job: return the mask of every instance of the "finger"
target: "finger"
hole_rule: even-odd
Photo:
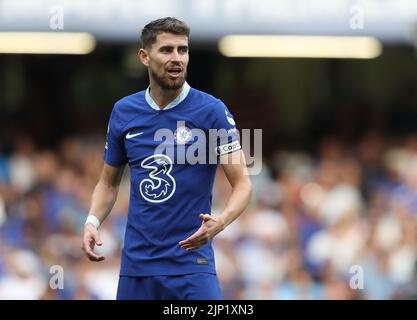
[[[101,246],[103,244],[103,240],[102,242],[101,240],[97,235],[97,238],[94,238],[94,240],[96,243],[96,245]]]
[[[181,248],[187,251],[191,251],[196,249],[200,247],[202,245],[194,246],[196,245],[184,248],[185,247]]]
[[[207,214],[200,214],[199,217],[203,222],[206,222],[212,219],[211,215]]]
[[[90,243],[88,243],[84,245],[84,249],[87,255],[89,256],[93,256],[95,255],[93,251],[93,248]]]
[[[191,247],[184,250],[191,251],[192,251],[197,249],[201,246],[193,246],[195,247]]]
[[[93,235],[94,241],[96,245],[100,246],[102,245],[102,241],[101,240],[98,232],[97,231],[93,233]]]
[[[104,256],[96,254],[93,250],[94,248],[94,240],[92,239],[88,239],[84,241],[83,245],[83,249],[85,252],[88,258],[92,261],[100,261],[104,260]]]
[[[185,245],[189,245],[195,243],[196,243],[203,240],[205,235],[201,234],[189,238],[185,240],[179,242],[179,244],[180,246]]]
[[[207,238],[203,238],[196,242],[190,243],[188,243],[181,245],[181,248],[185,249],[189,249],[193,247],[198,247],[207,243],[208,243],[208,239]]]
[[[102,244],[102,242],[100,238],[99,232],[92,223],[88,223],[85,227],[86,229],[86,236],[89,240],[92,239],[96,245],[101,246]]]
[[[182,248],[188,251],[191,251],[199,248],[208,243],[204,241],[205,242],[200,242],[196,244]]]
[[[186,239],[179,242],[180,246],[183,243],[195,241],[195,239],[196,239],[205,233],[204,232],[201,228],[196,231],[196,232]]]
[[[183,242],[180,243],[180,246],[187,246],[195,244],[201,242],[207,241],[208,239],[206,235],[202,234],[202,235],[197,237],[193,239],[187,240]]]
[[[90,256],[88,257],[90,261],[95,262],[99,262],[105,260],[105,257],[104,256],[100,256],[94,257]]]
[[[102,255],[99,255],[95,253],[90,249],[88,248],[86,251],[87,256],[90,261],[101,261],[105,259],[106,258]]]
[[[87,252],[87,251],[90,246],[90,241],[88,239],[84,238],[83,241],[81,250],[82,249],[86,254]]]
[[[206,244],[208,242],[206,241],[202,241],[197,243],[187,246],[180,247],[185,250],[190,250],[201,247],[202,246]]]

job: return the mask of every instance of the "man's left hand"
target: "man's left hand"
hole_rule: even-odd
[[[219,216],[214,217],[208,214],[200,214],[199,217],[202,221],[201,227],[192,235],[188,238],[179,242],[180,247],[187,250],[187,251],[196,249],[208,243],[211,239],[225,228],[225,224],[222,218]]]

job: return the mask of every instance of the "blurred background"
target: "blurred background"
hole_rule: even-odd
[[[174,0],[28,1],[0,0],[0,299],[115,299],[129,195],[129,169],[125,174],[115,207],[101,229],[105,262],[90,263],[81,252],[81,235],[92,192],[100,174],[107,123],[114,102],[126,95],[145,89],[148,83],[147,72],[136,58],[139,34],[144,25],[155,18],[172,15],[183,20],[191,26],[189,85],[219,97],[227,104],[240,128],[263,129],[262,172],[252,176],[254,195],[249,208],[241,217],[216,237],[214,242],[218,274],[225,299],[417,299],[417,65],[417,2],[410,0],[317,1],[301,0],[227,0]],[[220,213],[230,191],[225,175],[219,170],[214,191],[213,213]],[[51,289],[52,266],[61,266],[64,271],[63,289]]]

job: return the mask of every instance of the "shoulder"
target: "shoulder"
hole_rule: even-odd
[[[217,101],[219,101],[219,99],[208,93],[194,88],[191,89],[194,91],[194,98],[207,103],[214,103]]]
[[[206,92],[193,88],[193,96],[196,101],[198,101],[201,106],[210,106],[210,107],[215,105],[221,103],[221,100],[214,96]]]
[[[224,113],[224,111],[228,109],[227,108],[223,101],[220,99],[208,93],[201,91],[197,89],[193,89],[194,91],[194,98],[197,103],[198,100],[198,104],[202,110],[200,111],[206,112],[211,114],[214,113]]]
[[[111,115],[111,120],[118,122],[119,126],[126,122],[134,116],[141,112],[143,108],[145,101],[145,91],[140,91],[124,97],[115,102]]]
[[[224,129],[228,130],[234,128],[235,128],[236,124],[231,113],[225,104],[222,100],[212,95],[202,91],[194,89],[194,98],[193,105],[199,107],[194,107],[194,111],[196,115],[195,118],[199,120],[203,128],[210,129]]]
[[[114,105],[113,112],[117,112],[117,113],[129,111],[131,109],[136,107],[142,103],[145,99],[145,90],[142,91],[138,92],[137,92],[119,99]]]

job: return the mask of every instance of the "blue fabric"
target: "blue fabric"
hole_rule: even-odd
[[[186,275],[172,276],[158,276],[142,277],[120,276],[119,281],[117,295],[117,300],[223,300],[219,283],[216,275],[208,273],[195,273]]]

